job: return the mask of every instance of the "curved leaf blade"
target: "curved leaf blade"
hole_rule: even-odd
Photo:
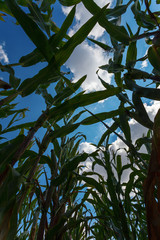
[[[47,38],[34,21],[23,11],[21,9],[17,4],[15,0],[6,0],[6,2],[8,6],[12,13],[24,30],[29,37],[39,50],[44,56],[48,62],[50,61],[53,55],[51,46],[50,46]]]

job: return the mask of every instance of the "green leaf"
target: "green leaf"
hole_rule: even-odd
[[[98,118],[99,119],[102,121],[103,121],[109,118],[112,118],[118,115],[119,114],[119,110],[115,110],[113,111],[108,112],[104,112],[96,114],[95,113],[95,117],[93,116],[91,116],[81,121],[81,124],[84,125],[89,125],[99,122]]]
[[[59,106],[52,108],[49,112],[49,118],[61,117],[65,115],[65,114],[70,112],[74,110],[78,107],[86,106],[94,103],[107,98],[115,95],[122,91],[121,90],[120,88],[115,88],[111,89],[102,91],[98,91],[93,93],[93,92],[91,93],[78,95],[74,97],[67,101],[66,101]]]
[[[21,113],[27,110],[27,109],[13,110],[9,110],[13,108],[8,108],[8,106],[6,106],[1,108],[0,109],[0,114],[1,118],[2,118],[12,115],[16,113]]]
[[[139,96],[155,100],[160,100],[160,89],[150,88],[148,88],[142,87],[136,84],[135,81],[132,80],[129,75],[125,75],[125,79],[124,77],[126,85],[131,91],[135,91],[137,94]]]
[[[36,48],[35,50],[34,50],[30,53],[20,58],[19,63],[24,67],[26,67],[34,65],[39,62],[42,61],[44,61],[44,57],[40,51]]]
[[[117,155],[117,160],[116,164],[117,162],[116,168],[117,166],[117,171],[119,178],[120,176],[120,175],[122,167],[122,162],[121,155]]]
[[[116,95],[119,99],[121,102],[126,103],[127,102],[131,105],[132,105],[128,98],[129,97],[125,94],[127,93],[123,94],[122,92],[120,93],[119,93]],[[115,87],[113,85],[109,84],[99,77],[102,84],[106,89],[112,89]],[[115,76],[116,78],[116,73]]]
[[[148,59],[152,66],[159,71],[160,71],[160,47],[156,47],[152,46],[148,49]]]
[[[130,214],[131,208],[131,203],[132,205],[131,201],[130,196],[133,186],[135,175],[134,171],[133,173],[130,174],[130,178],[127,184],[126,183],[125,196],[125,202],[124,200],[125,209],[128,214]]]
[[[137,94],[136,92],[133,92],[132,99],[135,107],[138,114],[138,116],[140,119],[140,121],[139,122],[145,126],[146,126],[150,129],[153,129],[153,123],[150,119],[145,108],[143,103],[141,99]],[[136,119],[137,121],[139,120],[137,119]]]
[[[85,80],[87,76],[86,75],[81,78],[75,83],[70,83],[70,86],[69,86],[65,88],[63,88],[63,90],[56,95],[53,100],[55,105],[61,103],[61,101],[62,101],[66,98],[70,96],[76,91],[77,91]]]
[[[113,180],[114,176],[111,166],[110,160],[108,154],[109,153],[104,153],[105,158],[105,162],[106,168],[105,168],[107,172],[107,186],[108,192],[110,196],[111,200],[113,204],[113,210],[116,217],[118,217],[119,213],[120,213],[119,204],[118,197],[117,199],[116,189],[114,185],[114,181]]]
[[[43,13],[44,12],[48,11],[49,13],[51,5],[55,3],[57,1],[55,0],[43,0],[41,4],[40,9]]]
[[[55,57],[56,64],[59,66],[63,65],[70,56],[75,48],[77,46],[83,42],[86,38],[90,32],[96,24],[97,22],[104,10],[104,8],[101,9],[103,10],[98,11],[98,13],[87,21],[78,31],[74,34],[56,54]]]
[[[21,92],[22,97],[24,97],[30,94],[35,91],[40,84],[50,84],[51,82],[55,82],[61,78],[58,71],[54,69],[54,66],[49,64],[48,66],[43,69],[39,71],[39,73],[35,75],[35,76],[31,78],[25,79],[19,87],[18,90],[19,91]]]
[[[72,9],[67,16],[62,25],[59,31],[54,35],[53,34],[53,38],[52,36],[49,41],[54,51],[56,50],[56,49],[60,44],[63,39],[63,37],[64,39],[66,35],[68,30],[72,23],[74,19],[76,8],[77,7],[73,7]]]
[[[72,6],[77,4],[81,2],[81,0],[59,0],[60,4],[62,4],[64,6]]]
[[[136,62],[137,56],[137,52],[136,41],[131,43],[130,44],[128,48],[126,59],[126,66],[131,68],[134,67],[134,66]]]
[[[71,223],[71,225],[69,224],[72,219],[72,217],[71,216],[75,213],[73,212],[77,213],[77,212],[81,206],[81,202],[80,204],[76,204],[75,206],[68,210],[62,215],[61,215],[59,220],[57,224],[48,231],[46,235],[46,240],[48,240],[52,239],[58,235],[58,239],[59,239],[62,232],[64,228],[68,228],[67,229],[71,227],[71,229],[73,225]],[[77,224],[75,225],[81,225],[79,224],[83,221],[81,219],[74,222]],[[75,217],[74,219],[75,221]]]
[[[88,37],[88,39],[92,42],[96,44],[100,47],[106,51],[111,51],[113,48],[101,42]]]
[[[14,130],[28,129],[34,126],[35,122],[30,122],[22,124],[21,124],[8,128],[3,130],[1,134],[3,134],[9,132],[16,131]]]
[[[62,151],[59,144],[58,140],[55,138],[51,140],[53,141],[52,142],[54,147],[53,157],[55,153],[56,157],[57,155],[57,158],[60,158],[61,152]],[[54,130],[57,131],[59,130]]]
[[[86,160],[88,156],[88,154],[87,153],[83,153],[83,154],[76,156],[63,165],[59,176],[53,180],[52,179],[52,184],[56,186],[58,186],[64,182],[67,178],[69,173],[74,171],[76,169],[80,162],[82,162],[86,161]]]
[[[50,137],[51,139],[56,138],[62,137],[67,135],[75,130],[79,127],[80,123],[75,123],[77,124],[71,124],[64,126],[63,126],[59,129],[51,132],[50,135]]]
[[[142,11],[140,8],[140,6],[139,1],[134,1],[136,2],[132,5],[131,9],[133,13],[137,23],[139,26],[144,28],[151,29],[151,30],[155,28],[155,23],[153,19],[152,20],[151,16],[146,14],[146,12]]]
[[[101,146],[104,141],[105,141],[106,137],[107,137],[119,127],[115,121],[111,126],[109,130],[108,128],[108,130],[104,132],[99,141],[98,146]]]
[[[79,112],[72,117],[68,122],[68,124],[72,124],[76,122],[81,116],[84,112],[85,112],[87,111],[83,110]],[[81,122],[80,121],[80,123],[81,123]]]
[[[110,36],[118,41],[119,41],[127,45],[129,44],[129,40],[130,40],[129,36],[125,28],[120,26],[117,26],[108,21],[107,18],[104,13],[103,13],[98,21],[98,22],[102,27],[106,29],[106,30]],[[94,15],[98,13],[100,11],[100,7],[92,0],[82,0],[82,1],[84,5],[90,13]]]
[[[147,137],[143,137],[138,139],[137,139],[135,143],[136,145],[136,149],[139,150],[140,150],[140,149],[144,144],[146,148],[148,153],[151,153],[151,147],[152,139],[151,139]]]
[[[121,16],[126,12],[128,5],[128,4],[124,5],[116,6],[112,9],[107,9],[106,12],[106,16],[108,19],[117,18]]]
[[[53,55],[51,46],[50,46],[47,38],[44,33],[40,30],[36,23],[23,11],[22,12],[21,8],[17,5],[15,0],[6,0],[6,2],[8,6],[12,13],[24,30],[29,37],[39,50],[44,56],[48,62],[50,61]]]
[[[19,85],[21,80],[20,79],[15,77],[14,75],[10,74],[9,81],[10,85],[14,88],[16,89]]]
[[[50,32],[49,27],[45,22],[43,18],[39,8],[38,5],[31,1],[28,1],[28,7],[30,11],[31,15],[39,26],[45,31],[46,31],[47,34],[50,35]]]
[[[25,116],[25,112],[28,110],[26,109],[22,109],[21,111],[17,111],[9,122],[6,128],[8,128],[15,122],[19,120],[24,118]],[[16,119],[17,118],[19,119]]]
[[[157,76],[150,74],[147,72],[137,69],[131,69],[128,74],[129,74],[132,79],[151,79],[156,80],[156,76],[157,78],[157,82],[158,80],[158,76]]]
[[[7,6],[5,2],[1,1],[0,2],[0,11],[1,11],[12,16],[12,14],[10,10]]]
[[[105,70],[109,73],[118,73],[124,71],[125,67],[123,65],[116,63],[113,61],[111,60],[113,59],[109,59],[109,64],[103,65],[99,67],[100,69]]]
[[[77,179],[82,181],[86,182],[88,186],[96,189],[99,193],[104,194],[104,189],[101,183],[97,182],[94,178],[83,176],[85,175],[80,175],[76,174]]]
[[[19,135],[19,136],[12,140],[4,143],[0,145],[0,156],[2,156],[2,157],[0,165],[0,173],[2,173],[4,171],[7,164],[11,163],[12,160],[14,155],[18,149],[20,145],[23,141],[25,137],[24,135]]]
[[[119,117],[121,130],[122,130],[124,134],[127,141],[131,142],[131,138],[130,127],[128,121],[128,117],[125,110],[124,105],[122,102],[119,108]]]
[[[131,37],[133,37],[133,33],[128,23],[126,23],[128,31],[129,31]]]

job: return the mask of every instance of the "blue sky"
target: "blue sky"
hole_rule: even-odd
[[[82,44],[77,47],[65,64],[66,69],[72,71],[73,80],[76,81],[84,75],[87,74],[87,78],[82,87],[86,92],[100,90],[103,88],[96,74],[98,67],[107,63],[111,55],[106,53],[107,52],[85,40]],[[1,34],[0,37],[0,59],[3,64],[12,63],[17,63],[21,56],[25,55],[33,50],[35,47],[28,37],[26,35],[20,26],[16,25],[15,21],[12,17],[4,16],[5,22],[0,21]],[[33,94],[24,98],[18,97],[16,102],[19,102],[17,108],[28,108],[29,110],[26,114],[26,121],[35,121],[45,108],[45,104],[42,98],[39,95]],[[97,143],[101,136],[105,130],[104,126],[100,123],[88,127],[88,126],[80,127],[77,131],[84,132],[87,136],[86,144],[85,142],[81,144],[80,150],[90,151],[94,148],[88,144],[90,142]],[[81,3],[77,5],[74,23],[69,31],[69,35],[71,35],[91,17],[91,16]],[[112,109],[117,109],[120,103],[115,98],[86,107],[94,113],[109,111]],[[22,82],[26,78],[34,76],[41,68],[44,64],[39,64],[29,68],[19,67],[15,67],[16,76],[21,78]],[[59,28],[70,10],[70,7],[61,7],[57,1],[53,14],[53,19]],[[90,34],[90,37],[104,42],[110,44],[108,36],[103,29],[97,24]],[[130,124],[132,132],[132,136],[133,142],[137,137],[141,137],[143,133],[146,133],[146,129],[142,127],[135,121],[131,120]],[[129,9],[122,19],[123,25],[127,22],[135,33],[137,29],[133,23],[133,15]],[[154,101],[145,107],[152,119],[160,106],[158,102]],[[140,57],[144,56],[148,48],[147,44],[144,44],[144,40],[138,42],[138,56]],[[100,76],[109,83],[112,81],[112,75],[107,73],[106,71],[100,71]],[[118,139],[112,136],[113,148],[124,147],[124,144]],[[139,64],[136,66],[145,70],[151,71],[151,67],[147,61]],[[94,1],[102,7],[108,2],[111,2],[112,7],[116,1],[96,0]],[[8,82],[8,74],[1,73],[0,77],[2,77],[4,81]],[[50,92],[54,91],[53,86],[50,87]],[[6,137],[10,138],[14,132]],[[4,127],[7,123],[3,121]],[[124,4],[128,2],[124,0]],[[153,11],[155,6],[154,4],[153,4]],[[111,120],[107,122],[110,124]]]

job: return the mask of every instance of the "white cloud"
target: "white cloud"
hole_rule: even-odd
[[[86,142],[82,142],[79,147],[79,151],[80,153],[85,152],[89,154],[96,150],[96,147],[94,146],[90,143]]]
[[[7,54],[4,49],[5,45],[5,43],[2,43],[0,46],[0,61],[4,61],[4,63],[8,64],[9,62],[9,60]]]
[[[87,92],[92,91],[100,90],[104,89],[104,88],[101,83],[96,74],[98,67],[102,65],[107,64],[108,60],[108,56],[106,52],[104,50],[97,46],[90,46],[88,42],[86,41],[85,41],[75,49],[71,56],[66,63],[66,67],[70,68],[71,71],[74,75],[73,81],[76,81],[83,76],[87,74],[87,78],[83,84],[82,85],[83,90],[86,90]],[[71,28],[68,34],[71,36],[92,16],[86,9],[82,3],[79,3],[76,7],[75,22],[74,26]],[[105,32],[104,28],[100,27],[98,23],[96,25],[90,33],[89,36],[91,36],[95,39],[102,37],[103,33]],[[100,77],[102,77],[106,82],[110,83],[112,75],[113,74],[108,74],[107,72],[100,70],[99,73]],[[108,3],[112,3],[112,1],[108,0],[95,0],[96,3],[101,7],[102,7]],[[72,7],[63,7],[62,5],[62,10],[65,15],[67,15],[71,11]]]
[[[147,59],[143,61],[142,61],[141,65],[141,69],[146,68],[148,65],[148,60]],[[144,55],[145,57],[148,53],[148,46],[147,49]]]
[[[88,41],[85,41],[75,49],[73,53],[69,59],[67,60],[66,65],[71,71],[74,75],[74,81],[76,81],[83,76],[87,74],[87,78],[83,84],[82,85],[83,90],[90,91],[100,90],[104,89],[104,88],[101,83],[96,74],[96,72],[99,66],[106,64],[108,61],[108,57],[106,53],[100,48],[96,46],[89,46],[87,42]],[[103,80],[104,79],[106,82],[110,83],[111,81],[112,74],[109,74],[105,71],[99,70],[99,74]]]
[[[147,67],[148,65],[148,61],[146,60],[141,63],[141,67],[142,69]]]

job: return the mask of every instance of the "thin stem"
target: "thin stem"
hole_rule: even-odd
[[[18,161],[25,151],[29,145],[35,134],[38,130],[44,123],[48,118],[48,108],[38,119],[34,127],[29,130],[28,134],[25,138],[21,145],[19,147],[12,159],[11,166],[13,167],[17,161]],[[9,169],[8,165],[5,170],[0,176],[0,184],[2,184],[8,173]],[[37,163],[33,166],[35,169],[35,165],[39,162],[39,157],[36,162]],[[33,175],[30,172],[31,176]],[[32,169],[31,172],[33,169],[32,167]]]
[[[25,151],[29,145],[35,134],[38,130],[44,123],[48,118],[48,108],[38,119],[36,122],[35,126],[34,127],[30,129],[28,134],[25,138],[25,140],[24,140],[15,154],[12,160],[12,166],[14,166],[14,165],[22,155]]]
[[[13,64],[8,64],[4,65],[0,64],[0,68],[12,67],[17,66],[21,66],[23,64],[19,63],[11,63]]]
[[[2,106],[6,104],[12,100],[16,97],[18,97],[16,96],[20,93],[15,93],[1,100],[0,101],[0,106]]]
[[[159,29],[160,31],[160,27],[158,22],[155,16],[151,11],[149,7],[149,5],[148,0],[145,0],[145,5],[149,15],[150,15],[151,19],[155,22]]]
[[[159,30],[156,30],[156,31],[145,33],[142,34],[137,36],[135,36],[130,40],[133,42],[143,38],[149,37],[158,33],[159,33]]]
[[[49,187],[46,199],[44,206],[44,211],[43,211],[40,223],[38,232],[37,236],[37,240],[43,240],[45,228],[47,217],[47,212],[52,199],[53,191],[54,191],[54,187],[53,185],[49,185],[51,186]]]

